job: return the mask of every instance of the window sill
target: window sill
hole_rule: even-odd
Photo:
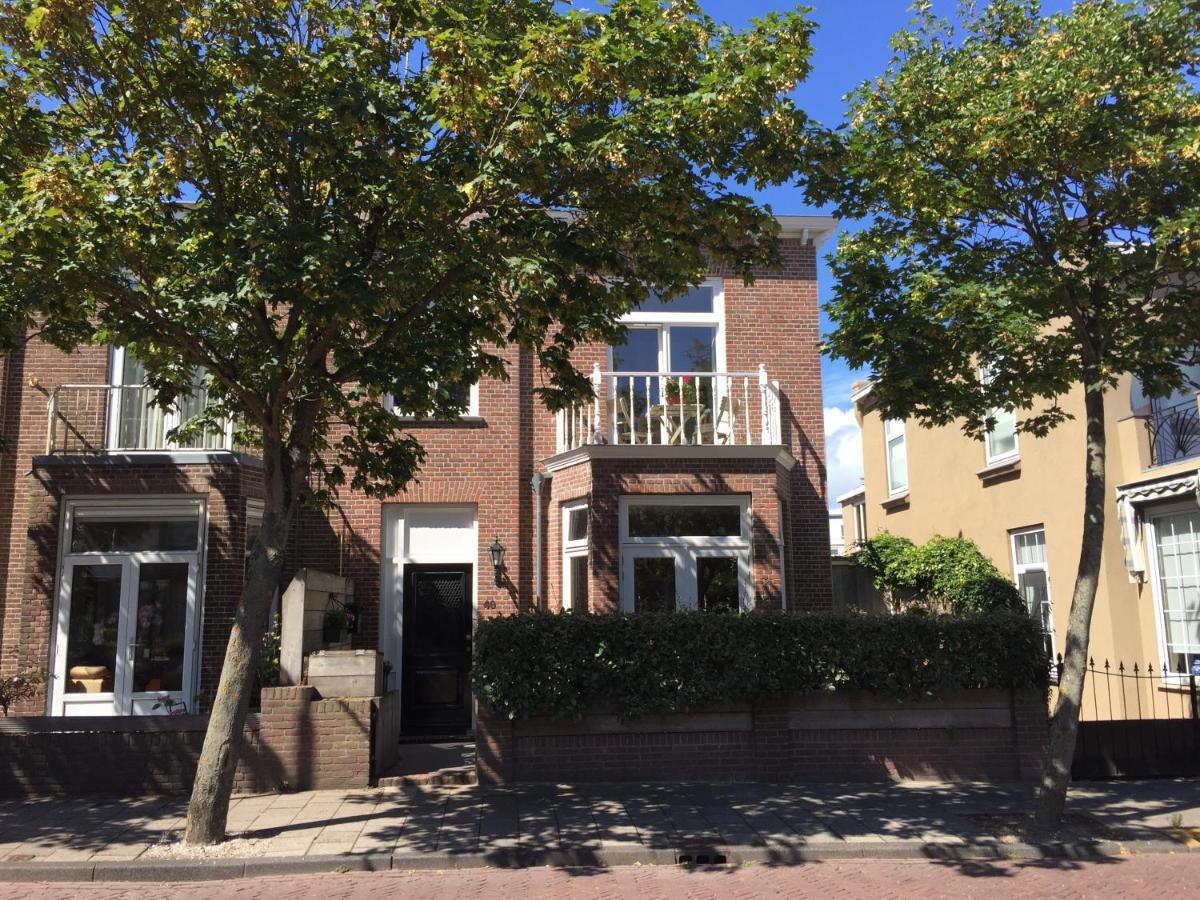
[[[984,485],[998,481],[1018,477],[1021,470],[1019,456],[1007,459],[996,461],[977,471],[977,476]]]
[[[882,508],[889,511],[897,510],[907,508],[910,502],[908,490],[890,497],[881,503]]]

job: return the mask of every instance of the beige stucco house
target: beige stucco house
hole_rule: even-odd
[[[847,546],[883,530],[922,542],[937,533],[973,539],[1016,583],[1046,630],[1048,652],[1061,653],[1078,560],[1082,520],[1084,453],[1082,388],[1075,389],[1062,404],[1076,416],[1041,439],[1017,431],[1020,412],[992,411],[995,424],[985,439],[968,438],[958,427],[923,428],[913,421],[885,421],[873,403],[870,382],[856,384],[852,396],[862,430],[864,484],[840,497]],[[1101,575],[1089,651],[1100,667],[1104,660],[1190,671],[1200,660],[1200,400],[1200,365],[1187,370],[1192,387],[1167,398],[1147,398],[1134,378],[1126,377],[1106,397],[1109,444],[1107,478],[1111,503],[1107,510]]]

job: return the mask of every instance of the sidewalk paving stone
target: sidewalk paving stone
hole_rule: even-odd
[[[413,787],[239,797],[230,804],[229,836],[252,838],[245,845],[261,862],[342,858],[377,867],[394,856],[398,865],[429,866],[675,862],[675,853],[702,854],[732,848],[731,858],[778,863],[813,858],[993,855],[1089,855],[1121,847],[1106,838],[1116,834],[1132,853],[1165,847],[1187,852],[1186,844],[1166,844],[1171,826],[1200,827],[1200,779],[1074,785],[1069,809],[1089,815],[1097,824],[1096,840],[1055,847],[1001,844],[980,817],[1029,809],[1030,789],[1019,785],[880,784],[870,785],[706,785],[694,784],[526,785],[507,787]],[[190,860],[221,865],[187,867],[188,860],[165,860],[160,845],[179,840],[186,825],[186,800],[172,797],[105,801],[81,798],[0,802],[0,871],[25,871],[30,865],[90,873],[84,863],[103,865],[104,878],[133,866],[179,862],[183,871],[224,872],[233,870],[227,859]]]

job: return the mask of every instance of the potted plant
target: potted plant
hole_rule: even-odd
[[[348,624],[348,618],[345,608],[338,605],[328,607],[324,615],[322,630],[322,640],[327,645],[335,644],[340,642]]]

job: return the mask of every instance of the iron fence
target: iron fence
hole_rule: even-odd
[[[1108,778],[1200,775],[1200,705],[1198,701],[1197,675],[1182,670],[1174,671],[1163,665],[1103,661],[1100,666],[1091,658],[1086,670],[1072,775],[1076,778]],[[1055,669],[1061,675],[1063,661],[1060,655]]]

